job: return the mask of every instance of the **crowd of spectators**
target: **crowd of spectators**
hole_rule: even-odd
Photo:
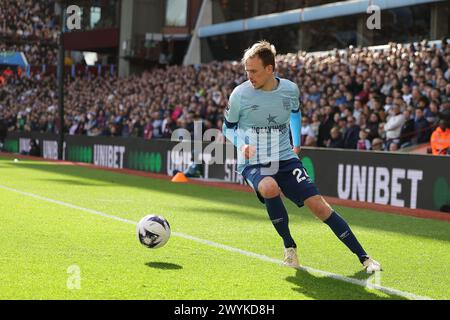
[[[41,43],[33,42],[25,42],[21,44],[8,45],[4,43],[0,43],[0,53],[6,51],[19,52],[23,52],[27,60],[28,64],[32,66],[53,65],[57,65],[57,58],[58,50],[56,44],[52,44],[46,45]]]
[[[11,37],[17,39],[23,39],[45,41],[56,41],[58,34],[58,26],[55,13],[55,1],[47,0],[34,1],[32,0],[2,0],[0,6],[0,36]]]
[[[65,87],[65,130],[70,134],[85,134],[91,136],[105,135],[110,136],[132,136],[149,138],[170,138],[174,128],[185,128],[192,132],[195,120],[203,120],[205,129],[220,127],[223,120],[223,111],[227,104],[227,98],[235,86],[244,79],[240,71],[240,66],[235,63],[216,63],[198,66],[171,66],[146,72],[141,75],[122,78],[108,76],[89,79],[82,77],[68,80]],[[57,127],[58,107],[56,82],[54,78],[27,78],[14,76],[9,79],[7,84],[0,93],[0,118],[6,119],[10,130],[50,132],[55,133],[60,129]]]
[[[448,117],[450,112],[450,48],[444,40],[441,47],[431,46],[425,41],[415,45],[405,46],[390,44],[387,50],[372,51],[367,48],[349,48],[331,55],[322,56],[290,54],[279,57],[279,72],[288,78],[298,83],[303,94],[303,120],[302,133],[305,146],[333,147],[366,150],[388,150],[393,151],[416,144],[429,142],[432,131],[437,127],[440,117]]]
[[[312,146],[368,150],[382,150],[395,151],[412,145],[429,142],[433,130],[438,127],[440,119],[449,119],[450,115],[450,46],[444,41],[441,46],[430,45],[426,42],[405,46],[392,43],[387,49],[374,51],[367,48],[350,48],[322,55],[301,52],[277,56],[277,74],[297,83],[301,92],[302,112],[302,138],[304,146]],[[243,67],[237,62],[224,61],[192,66],[169,66],[158,68],[125,78],[107,76],[90,78],[82,77],[67,80],[65,102],[66,113],[64,130],[70,134],[143,137],[147,139],[170,138],[174,128],[185,128],[192,132],[195,120],[202,120],[204,129],[221,128],[227,100],[234,87],[246,80]],[[56,82],[54,78],[25,78],[11,77],[0,95],[0,117],[7,121],[9,130],[58,132]]]
[[[40,1],[28,0],[2,0],[0,3],[0,52],[8,51],[19,52],[23,52],[29,64],[33,66],[48,65],[56,65],[57,61],[57,49],[56,45],[59,34],[59,29],[58,17],[55,13],[55,1],[47,0]]]

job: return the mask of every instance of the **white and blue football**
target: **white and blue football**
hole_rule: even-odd
[[[138,222],[137,227],[137,237],[141,244],[149,248],[155,249],[164,246],[168,241],[170,237],[171,231],[170,226],[168,222],[164,217],[155,215],[147,215]]]

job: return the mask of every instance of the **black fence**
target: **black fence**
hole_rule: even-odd
[[[331,149],[319,149],[305,148],[302,152],[302,161],[310,176],[317,184],[322,194],[337,198],[416,209],[441,210],[450,204],[450,157],[396,153],[354,151]],[[242,178],[236,171],[236,152],[232,145],[199,143],[196,147],[193,143],[181,143],[164,140],[146,140],[137,138],[71,136],[65,137],[64,154],[65,160],[88,163],[111,168],[126,168],[161,174],[172,175],[174,170],[185,171],[195,159],[203,162],[204,178],[243,184]],[[30,140],[34,139],[39,142],[40,156],[49,159],[58,159],[57,135],[33,133],[9,133],[4,144],[4,151],[15,153],[29,153]],[[214,158],[221,159],[220,164],[211,162]]]

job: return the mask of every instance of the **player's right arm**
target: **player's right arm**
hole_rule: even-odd
[[[238,131],[238,127],[240,116],[240,95],[237,89],[235,89],[230,96],[228,104],[225,113],[224,123],[222,129],[224,135],[231,143],[237,147],[237,149],[241,151],[241,149],[245,144],[244,140],[239,136]]]

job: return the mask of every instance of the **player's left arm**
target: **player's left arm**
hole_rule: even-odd
[[[300,93],[298,88],[295,84],[295,86],[292,99],[290,121],[290,127],[293,143],[293,150],[297,155],[300,151],[301,145],[301,119],[302,117],[300,107],[300,98],[299,100]]]

